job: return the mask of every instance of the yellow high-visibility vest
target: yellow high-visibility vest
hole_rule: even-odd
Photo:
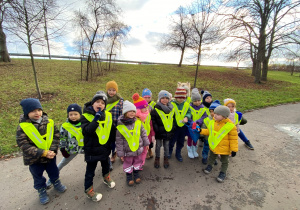
[[[204,109],[207,114],[208,117],[210,114],[209,108],[205,107],[200,109]]]
[[[30,138],[39,149],[48,150],[49,150],[50,147],[52,143],[54,134],[54,121],[51,119],[49,119],[49,123],[47,125],[47,132],[46,134],[42,136],[33,124],[28,122],[24,122],[20,123],[20,126],[28,137]]]
[[[151,128],[150,124],[151,116],[149,113],[145,120],[145,122],[143,122],[139,119],[143,124],[144,127],[147,133],[147,136],[150,134]]]
[[[184,102],[184,106],[183,106],[182,110],[179,110],[177,106],[174,102],[172,102],[175,112],[175,118],[178,126],[180,127],[184,126],[184,122],[183,124],[182,122],[187,112],[190,105],[186,102]]]
[[[187,97],[186,101],[189,105],[191,102],[191,97]]]
[[[149,105],[154,109],[154,106],[157,104],[153,101],[151,101]]]
[[[70,133],[75,137],[78,143],[78,146],[84,146],[84,142],[83,138],[84,138],[83,136],[81,127],[77,127],[72,124],[68,122],[66,122],[62,124],[62,127]]]
[[[99,141],[100,144],[102,145],[106,144],[109,138],[112,124],[112,116],[110,112],[106,111],[105,112],[105,116],[106,116],[104,121],[96,121],[100,124],[99,125],[96,130],[96,133],[98,137]],[[94,115],[88,113],[84,113],[83,115],[90,123],[94,119]]]
[[[193,118],[192,118],[194,122],[198,120],[202,117],[205,112],[206,111],[202,108],[198,110],[196,110],[191,106],[190,105],[191,113]]]
[[[214,126],[215,120],[211,120],[209,124],[208,130],[209,128],[209,133],[208,142],[211,149],[214,150],[216,147],[224,137],[226,135],[236,126],[233,123],[229,122],[226,123],[218,132],[214,130]]]
[[[174,111],[174,107],[172,110],[169,114],[165,114],[163,111],[156,108],[155,109],[159,115],[163,123],[164,127],[167,132],[170,132],[172,130],[173,124],[173,116],[175,112]]]
[[[240,124],[241,120],[241,118],[239,121],[239,117],[237,113],[235,111],[235,117],[234,118],[235,122],[234,123],[235,125]]]
[[[208,128],[209,124],[211,120],[211,119],[208,118],[210,117],[206,117],[203,121],[207,128]]]
[[[106,111],[110,111],[119,101],[118,99],[117,101],[113,102],[115,103],[107,104],[106,109]]]
[[[141,122],[142,121],[138,120],[136,122],[135,120],[135,125],[133,130],[128,130],[128,128],[124,125],[118,125],[117,128],[118,130],[125,138],[128,143],[129,147],[133,153],[134,152],[137,151],[139,147],[140,132],[141,126]]]

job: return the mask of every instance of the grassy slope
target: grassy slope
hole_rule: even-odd
[[[136,91],[140,94],[145,87],[149,88],[153,93],[153,97],[156,101],[159,90],[166,89],[174,95],[178,81],[184,82],[189,81],[193,86],[195,73],[195,67],[187,66],[180,68],[176,66],[158,65],[140,65],[120,64],[116,66],[116,70],[107,73],[103,76],[99,76],[95,78],[90,82],[80,81],[80,62],[76,61],[44,60],[36,60],[36,64],[40,88],[45,97],[41,102],[44,110],[56,123],[58,126],[66,120],[66,109],[69,104],[73,103],[77,103],[81,105],[89,101],[98,90],[105,90],[105,85],[108,80],[115,80],[119,86],[119,91],[123,98],[132,101],[131,97]],[[196,87],[207,90],[213,95],[213,99],[218,99],[222,102],[227,97],[234,98],[237,102],[238,110],[242,111],[289,102],[300,101],[299,89],[300,87],[300,78],[285,72],[270,72],[268,76],[269,80],[266,84],[256,85],[252,83],[254,79],[250,76],[250,70],[245,70],[239,71],[218,67],[211,68],[205,67],[200,67]],[[7,154],[19,150],[15,146],[15,134],[18,123],[19,117],[22,112],[19,102],[23,99],[29,97],[36,97],[36,92],[30,60],[22,59],[13,59],[12,64],[6,64],[0,63],[0,69],[1,85],[0,108],[1,112],[0,123],[1,130],[0,135],[0,154]]]

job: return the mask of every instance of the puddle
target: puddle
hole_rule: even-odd
[[[282,131],[295,138],[295,139],[300,141],[300,124],[280,124],[275,126],[278,130]]]

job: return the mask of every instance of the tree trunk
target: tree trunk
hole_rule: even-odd
[[[255,83],[258,84],[261,82],[261,62],[257,61],[259,62],[256,62],[255,73]]]
[[[184,49],[182,49],[180,60],[179,65],[178,63],[178,67],[181,67],[182,65],[183,58],[184,54]]]
[[[265,60],[264,58],[262,72],[262,76],[261,80],[263,81],[267,81],[268,66],[269,58],[266,58]]]
[[[256,64],[257,62],[254,58],[252,65],[252,72],[251,76],[255,76],[256,68]]]
[[[194,89],[196,86],[197,77],[198,73],[198,69],[200,65],[201,50],[201,43],[199,46],[198,53],[197,62],[196,71],[194,83]]]
[[[3,31],[2,24],[0,24],[0,62],[11,62],[11,60],[8,53],[6,42],[6,36],[4,32]]]
[[[36,88],[38,95],[39,99],[43,98],[42,97],[39,86],[35,67],[34,59],[32,51],[32,46],[30,41],[29,39],[28,47],[30,55],[32,65],[34,77],[35,80]]]

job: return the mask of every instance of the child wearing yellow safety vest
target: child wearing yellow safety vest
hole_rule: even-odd
[[[136,109],[135,105],[130,102],[126,100],[123,105],[123,115],[121,115],[118,121],[117,131],[116,136],[116,144],[117,156],[123,160],[123,169],[126,174],[126,181],[129,186],[133,186],[134,183],[139,184],[141,180],[139,172],[142,168],[143,164],[142,155],[144,148],[148,150],[149,141],[147,135],[147,133],[141,121],[136,119]]]
[[[59,132],[54,124],[53,120],[49,119],[46,113],[44,113],[39,100],[34,98],[28,98],[21,101],[20,105],[22,106],[24,114],[20,116],[20,123],[17,129],[16,139],[19,146],[23,153],[24,165],[29,165],[29,169],[33,177],[34,183],[34,188],[38,190],[40,203],[44,205],[50,201],[46,191],[46,179],[43,175],[43,172],[46,171],[56,190],[61,193],[65,192],[67,188],[61,184],[59,177],[59,171],[56,164],[56,158],[59,142]]]
[[[142,123],[147,133],[148,139],[150,143],[149,148],[152,142],[152,146],[155,139],[155,131],[154,133],[152,122],[150,113],[148,107],[149,107],[147,101],[140,97],[138,93],[135,93],[132,97],[134,104],[136,107],[136,116]],[[154,157],[153,156],[151,149],[146,149],[146,147],[145,146],[142,155],[143,165],[144,165],[146,157],[147,157],[147,159]],[[150,151],[149,153],[147,152]]]
[[[173,106],[170,101],[171,96],[169,92],[165,90],[161,90],[158,95],[158,101],[154,108],[151,112],[151,117],[154,131],[155,131],[156,146],[155,147],[155,156],[154,167],[159,169],[160,165],[160,154],[161,146],[165,147],[164,148],[164,168],[168,168],[169,166],[168,155],[169,157],[169,143],[172,138],[173,138],[175,126],[175,119]]]
[[[83,154],[83,145],[84,145],[82,132],[81,131],[81,124],[80,120],[82,113],[82,109],[78,104],[74,103],[75,104],[70,104],[67,109],[67,118],[66,122],[63,123],[60,130],[60,150],[63,156],[62,160],[60,162],[57,166],[60,172],[64,166],[65,166],[74,158],[79,154]],[[50,178],[47,183],[47,189],[51,188],[52,184],[50,180]]]
[[[184,146],[185,137],[187,133],[187,128],[184,124],[188,122],[188,120],[192,117],[191,113],[190,104],[185,100],[186,98],[186,89],[182,87],[178,87],[176,90],[174,97],[175,99],[172,103],[174,108],[176,125],[173,138],[171,140],[169,146],[169,158],[172,158],[171,157],[175,143],[176,143],[176,151],[175,156],[178,161],[182,162],[183,160],[182,156],[181,155],[181,151]]]
[[[110,188],[115,188],[115,182],[110,178],[109,167],[109,156],[111,149],[111,144],[114,139],[112,139],[111,131],[113,126],[111,113],[105,110],[107,102],[107,98],[106,94],[102,91],[98,91],[90,102],[86,103],[83,110],[83,114],[81,118],[81,123],[82,133],[84,137],[84,146],[85,160],[87,164],[86,167],[85,179],[84,183],[86,196],[94,201],[100,201],[103,195],[94,191],[93,186],[93,179],[95,175],[95,171],[98,163],[100,160],[102,168],[102,174],[104,183]]]
[[[118,119],[122,114],[123,104],[124,101],[120,94],[118,92],[118,87],[117,83],[113,80],[106,83],[106,89],[107,95],[108,97],[106,110],[108,111],[112,114],[113,122],[114,127],[113,125],[111,132],[112,137],[114,140],[111,145],[111,153],[110,166],[110,170],[114,170],[113,169],[112,163],[114,163],[116,158],[115,146],[116,130]]]
[[[229,156],[230,154],[233,158],[238,150],[238,136],[236,127],[228,117],[230,113],[230,111],[228,107],[221,105],[214,109],[214,119],[210,121],[208,125],[208,129],[202,129],[200,133],[204,135],[209,135],[208,142],[209,142],[210,152],[208,161],[208,165],[203,171],[207,174],[211,173],[213,164],[218,155],[222,156],[221,157],[221,170],[217,179],[218,182],[223,182],[226,177],[226,173],[228,168],[229,160]]]
[[[230,113],[229,118],[236,126],[238,131],[238,135],[243,142],[244,142],[246,147],[251,150],[254,150],[254,148],[248,139],[240,128],[239,125],[246,124],[247,121],[243,116],[241,112],[236,111],[236,104],[235,100],[234,100],[230,98],[226,98],[228,99],[224,99],[224,105],[228,107],[230,109]]]
[[[202,103],[201,96],[197,88],[193,88],[191,92],[191,99],[190,108],[192,116],[192,121],[194,122],[201,127],[203,120],[204,119],[208,116],[204,108],[204,106]],[[187,145],[188,157],[193,159],[199,157],[199,155],[197,152],[197,142],[194,142],[191,137],[192,136],[188,135]],[[207,150],[209,150],[208,145],[208,143],[204,144],[204,146],[203,151],[206,145],[207,145]]]
[[[216,100],[212,102],[209,108],[210,115],[207,117],[203,119],[203,124],[202,122],[201,128],[204,129],[208,128],[209,123],[212,119],[213,121],[214,113],[214,109],[221,105],[219,100]],[[204,143],[202,153],[202,162],[205,166],[207,163],[209,151],[210,149],[209,150],[208,136],[204,136],[204,140],[203,138]],[[218,164],[217,160],[216,159],[214,165],[216,165]]]

